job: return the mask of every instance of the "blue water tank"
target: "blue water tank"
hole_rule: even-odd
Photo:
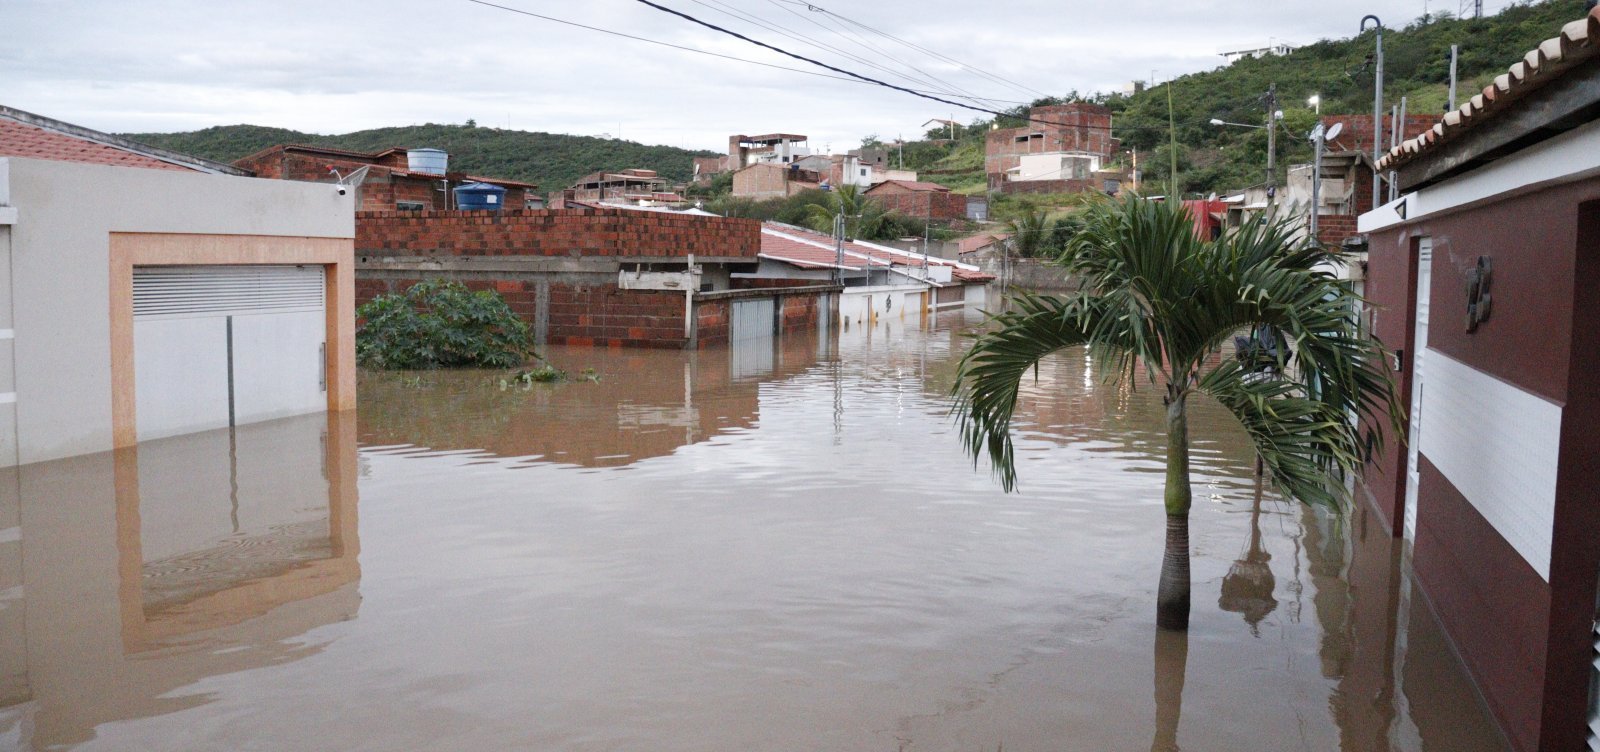
[[[461,185],[453,189],[457,209],[464,210],[483,210],[498,211],[504,206],[506,189],[502,187],[485,183],[475,182]]]

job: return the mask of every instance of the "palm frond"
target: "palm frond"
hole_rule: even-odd
[[[976,462],[981,455],[987,454],[1005,490],[1014,490],[1016,483],[1013,443],[1009,432],[1023,376],[1045,356],[1068,347],[1092,345],[1108,359],[1128,352],[1118,331],[1107,326],[1106,306],[1100,300],[1084,295],[1061,297],[1026,294],[1012,299],[1012,309],[991,317],[996,328],[977,336],[973,346],[961,361],[954,391],[956,413],[963,443]]]
[[[1242,424],[1276,484],[1289,496],[1313,503],[1332,504],[1339,498],[1329,483],[1336,473],[1355,471],[1366,456],[1350,416],[1326,402],[1305,396],[1302,385],[1274,374],[1246,371],[1237,361],[1227,360],[1203,376],[1197,387],[1223,404]]]

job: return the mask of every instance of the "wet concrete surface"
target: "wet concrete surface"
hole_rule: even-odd
[[[550,359],[573,373],[593,367],[600,381],[502,387],[497,373],[362,374],[358,414],[299,418],[147,443],[134,450],[29,466],[0,475],[0,749],[123,750],[1499,750],[1505,747],[1404,569],[1400,550],[1359,508],[1345,514],[1293,504],[1257,484],[1246,438],[1216,404],[1192,406],[1194,619],[1188,635],[1157,634],[1153,598],[1162,549],[1162,411],[1156,390],[1105,387],[1080,352],[1056,356],[1026,381],[1018,425],[1021,492],[1009,495],[960,452],[947,395],[975,313],[954,312],[930,321],[887,319],[877,328],[698,352],[553,349]]]

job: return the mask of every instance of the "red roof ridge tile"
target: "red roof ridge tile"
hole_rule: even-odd
[[[1460,107],[1445,114],[1433,128],[1390,149],[1378,162],[1378,170],[1392,170],[1439,144],[1452,139],[1552,81],[1581,62],[1600,56],[1600,5],[1581,18],[1565,24],[1558,35],[1542,42]]]

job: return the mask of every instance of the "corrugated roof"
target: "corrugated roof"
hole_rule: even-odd
[[[833,237],[803,228],[767,221],[763,224],[761,255],[800,266],[804,263],[836,268],[837,251]],[[983,282],[994,279],[993,275],[984,274],[977,266],[931,256],[925,258],[920,254],[857,240],[844,243],[845,269],[860,270],[870,266],[877,268],[897,267],[912,268],[924,265],[952,267],[952,276],[963,281]]]
[[[10,108],[0,107],[0,156],[6,156],[105,165],[195,172],[244,174],[235,168],[201,159],[135,143],[122,138]]]
[[[1583,18],[1566,24],[1558,35],[1544,41],[1458,109],[1448,113],[1428,131],[1393,148],[1378,162],[1379,170],[1394,169],[1442,143],[1450,141],[1559,77],[1561,73],[1600,54],[1600,7],[1595,7]]]

